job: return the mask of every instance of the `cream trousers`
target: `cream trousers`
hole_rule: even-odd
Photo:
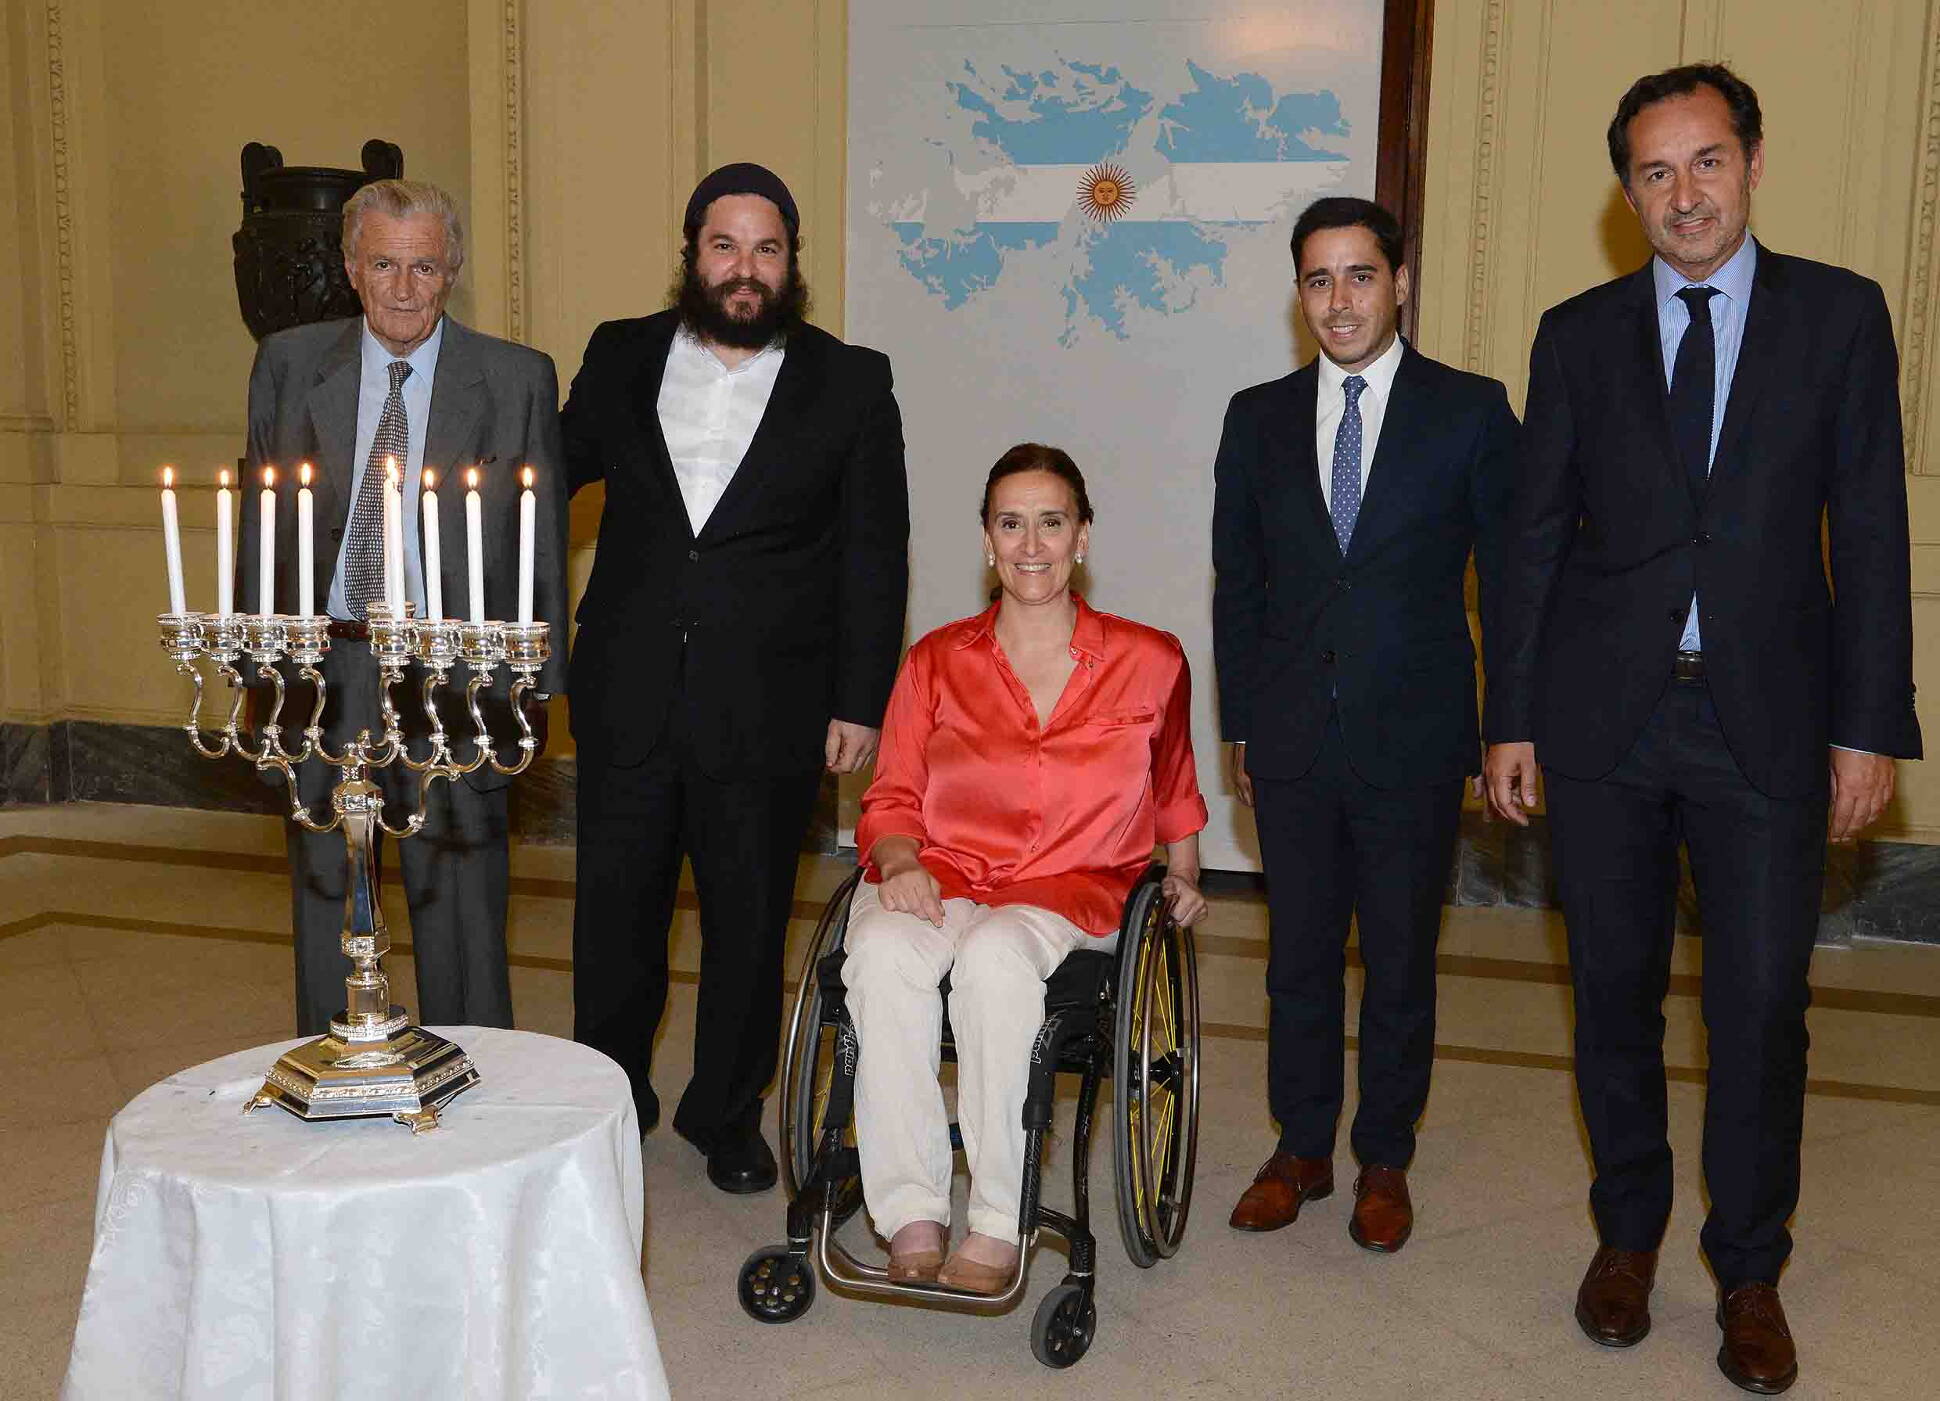
[[[949,1223],[952,1157],[939,1075],[942,1004],[938,984],[951,975],[950,1018],[958,1058],[957,1117],[972,1182],[966,1224],[971,1231],[1017,1243],[1024,1150],[1022,1110],[1028,1087],[1031,1047],[1043,1019],[1044,981],[1072,950],[1097,942],[1068,919],[1031,906],[986,907],[962,898],[943,901],[944,927],[880,907],[878,886],[864,881],[855,890],[847,931],[843,979],[860,1047],[855,1096],[855,1126],[865,1201],[877,1231],[886,1238],[916,1220]]]

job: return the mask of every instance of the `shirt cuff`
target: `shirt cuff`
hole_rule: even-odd
[[[1879,757],[1879,752],[1871,751],[1832,743],[1831,748],[1846,752]]]
[[[1202,796],[1195,792],[1188,798],[1180,799],[1168,804],[1158,812],[1155,824],[1157,840],[1163,844],[1179,841],[1204,829],[1208,822],[1208,809]]]

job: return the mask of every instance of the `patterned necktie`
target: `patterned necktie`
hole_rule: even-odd
[[[398,359],[387,366],[390,383],[348,523],[344,559],[344,589],[347,605],[354,619],[366,620],[369,603],[384,594],[383,525],[383,498],[386,458],[394,458],[401,471],[408,460],[408,423],[401,390],[413,370],[409,362]]]
[[[1718,289],[1705,286],[1684,287],[1676,294],[1689,309],[1690,321],[1676,352],[1670,391],[1670,410],[1674,437],[1694,491],[1701,492],[1708,477],[1715,402],[1715,334],[1709,302]]]
[[[1344,381],[1345,408],[1336,434],[1332,467],[1330,515],[1338,543],[1343,555],[1347,551],[1361,504],[1363,424],[1357,401],[1367,383],[1361,375],[1349,375]]]

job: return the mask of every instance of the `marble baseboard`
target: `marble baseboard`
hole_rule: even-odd
[[[65,721],[48,725],[0,724],[0,807],[66,801],[104,801],[231,811],[280,813],[282,799],[247,767],[234,761],[208,762],[193,754],[176,728]],[[1881,841],[1829,848],[1819,942],[1846,945],[1861,938],[1940,944],[1940,845]],[[1556,902],[1544,819],[1538,815],[1526,829],[1482,821],[1479,812],[1465,815],[1445,900],[1452,906],[1550,908]],[[522,841],[546,845],[570,845],[574,838],[575,761],[570,756],[543,759],[512,787],[513,830]],[[836,784],[825,777],[804,849],[825,854],[837,850]],[[1247,873],[1207,872],[1208,892],[1233,896],[1262,891],[1260,877]],[[1679,927],[1695,931],[1696,907],[1687,869],[1678,895]]]

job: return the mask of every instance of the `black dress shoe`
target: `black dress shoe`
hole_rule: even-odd
[[[707,1156],[707,1176],[715,1187],[730,1194],[752,1194],[768,1190],[776,1184],[778,1176],[776,1160],[758,1129],[743,1135],[733,1135],[716,1142]]]

